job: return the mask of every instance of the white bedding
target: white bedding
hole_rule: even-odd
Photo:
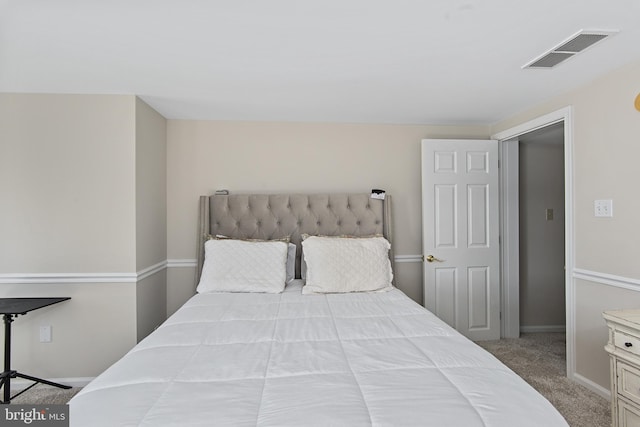
[[[312,295],[301,295],[301,283],[295,279],[281,294],[217,293],[195,295],[159,328],[80,392],[70,403],[71,426],[175,425],[266,426],[412,426],[566,426],[564,419],[546,399],[491,355],[462,336],[396,289],[389,292]]]

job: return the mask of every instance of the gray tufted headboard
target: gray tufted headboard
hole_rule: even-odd
[[[385,200],[371,199],[368,193],[355,194],[244,194],[201,196],[200,201],[198,236],[196,285],[199,280],[204,260],[204,243],[208,235],[221,235],[236,238],[274,239],[288,237],[297,246],[296,269],[296,277],[300,277],[301,234],[337,236],[338,235],[366,236],[381,234],[392,244],[391,221],[391,197],[387,194]],[[393,267],[393,254],[390,250],[390,259]]]

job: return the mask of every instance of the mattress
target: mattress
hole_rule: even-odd
[[[197,294],[188,301],[160,327],[76,395],[70,403],[71,426],[194,426],[205,425],[256,426],[505,426],[567,426],[565,420],[547,400],[497,359],[461,335],[397,289],[388,292],[314,295],[301,295],[301,282],[295,280],[280,294],[234,293]]]

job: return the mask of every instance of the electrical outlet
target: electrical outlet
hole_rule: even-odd
[[[597,217],[613,217],[612,204],[612,200],[594,200],[594,215]]]
[[[546,208],[546,220],[549,221],[553,220],[554,218],[554,213],[552,208],[548,208],[547,210]]]
[[[40,342],[43,343],[50,343],[52,340],[52,332],[51,327],[50,325],[46,325],[44,326],[40,326]]]

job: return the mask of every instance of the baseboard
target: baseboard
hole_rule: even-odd
[[[574,372],[573,377],[568,378],[579,384],[608,400],[611,400],[611,391],[607,388],[603,387],[600,385],[586,378],[579,374],[575,373]]]
[[[58,383],[63,385],[67,385],[73,387],[84,387],[95,378],[93,377],[72,377],[70,378],[49,378],[46,380]],[[12,396],[14,391],[20,391],[30,386],[33,382],[28,380],[22,379],[12,379],[11,384]],[[49,387],[45,385],[41,385],[44,387]]]
[[[566,325],[541,325],[539,326],[520,326],[520,333],[543,333],[562,332],[566,332]]]

